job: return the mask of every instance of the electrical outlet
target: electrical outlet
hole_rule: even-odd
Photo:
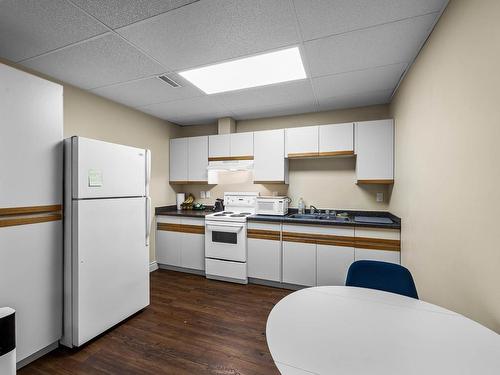
[[[205,194],[206,198],[210,198],[211,194],[210,195],[210,191],[206,191]]]
[[[383,192],[377,192],[376,195],[376,202],[383,202],[384,200],[384,196]]]
[[[204,191],[200,191],[200,197],[201,199],[205,199],[206,197],[206,192]]]

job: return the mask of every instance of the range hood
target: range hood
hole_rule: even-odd
[[[248,174],[252,174],[254,164],[253,157],[241,157],[222,156],[209,158],[209,162],[207,167],[208,175],[208,184],[217,184],[222,183],[221,181],[226,179],[239,180],[245,176],[248,178]],[[230,134],[235,132],[235,121],[231,118],[224,118],[218,120],[218,131],[219,135],[226,134],[230,135]]]

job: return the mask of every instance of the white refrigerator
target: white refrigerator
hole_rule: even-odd
[[[150,167],[150,151],[76,136],[65,140],[64,148],[65,160],[64,251],[64,322],[62,344],[69,347],[78,347],[149,305],[149,242],[151,223],[151,207],[149,195]]]

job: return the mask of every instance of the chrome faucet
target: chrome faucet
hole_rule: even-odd
[[[317,211],[319,212],[317,213],[320,213],[320,209],[319,211],[315,206],[311,205],[310,206],[310,214],[314,214],[316,210]]]

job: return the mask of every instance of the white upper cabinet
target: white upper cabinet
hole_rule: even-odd
[[[276,130],[260,131],[254,133],[254,183],[288,183],[288,162],[285,158],[284,149],[285,149],[284,140],[285,132],[283,128]]]
[[[319,126],[319,156],[354,155],[354,123],[344,123],[342,124],[332,124]]]
[[[357,156],[356,165],[356,175],[358,183],[370,183],[389,184],[394,182],[394,128],[393,119],[383,120],[362,122],[356,123],[355,130],[355,143],[356,145],[355,152]]]
[[[286,138],[286,157],[291,158],[313,157],[318,156],[319,148],[319,126],[306,126],[308,127],[288,128],[285,130]]]
[[[200,136],[198,137],[192,137],[188,138],[188,182],[206,182],[208,178],[207,174],[208,158],[208,136]]]
[[[230,144],[231,146],[230,138],[230,134],[221,134],[217,135],[213,135],[209,136],[209,158],[213,159],[214,158],[225,158],[230,157]]]
[[[170,182],[175,182],[179,183],[188,181],[188,138],[179,138],[175,139],[170,139],[170,158],[169,162],[170,166]]]
[[[252,157],[254,154],[254,132],[246,132],[244,133],[234,133],[230,134],[230,157]]]

